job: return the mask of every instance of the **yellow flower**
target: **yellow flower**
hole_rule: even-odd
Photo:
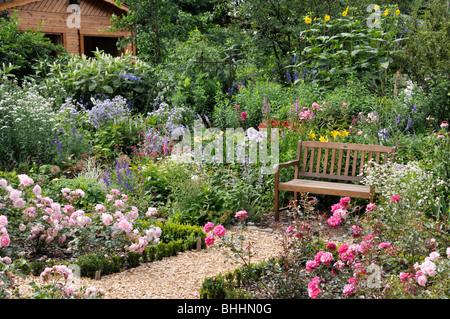
[[[335,138],[340,135],[340,132],[335,130],[334,129],[331,133],[331,134],[333,137],[333,139],[337,139]]]
[[[342,137],[346,137],[345,136],[349,135],[349,132],[347,131],[343,131],[340,133]]]
[[[308,133],[308,136],[312,139],[314,139],[316,135],[317,134],[314,134],[312,130]]]
[[[342,11],[342,16],[345,17],[347,16],[347,10],[343,12]]]
[[[324,19],[326,20],[324,21],[329,21],[330,19],[330,15],[326,14],[328,15],[325,15]]]
[[[378,11],[380,8],[378,5],[375,5],[374,8],[374,10]]]
[[[321,136],[319,139],[320,142],[328,142],[328,139],[325,137]]]
[[[311,22],[311,18],[307,16],[308,17],[304,17],[306,18],[304,19],[306,24],[310,24]]]
[[[400,13],[400,11],[398,8],[395,12],[395,13],[398,17]]]
[[[386,9],[384,13],[385,16],[387,16],[389,12],[389,9]]]

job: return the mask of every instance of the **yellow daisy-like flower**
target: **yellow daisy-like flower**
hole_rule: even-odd
[[[325,15],[324,19],[325,21],[329,21],[330,19],[330,15],[326,14],[328,15]]]
[[[337,139],[335,138],[340,135],[340,132],[335,130],[331,131],[331,133],[332,137],[333,135],[333,139]]]
[[[400,11],[398,8],[395,12],[395,13],[398,17],[400,13]]]
[[[312,20],[311,19],[311,18],[307,16],[307,18],[306,16],[304,20],[306,24],[310,24]]]
[[[325,137],[321,136],[319,139],[320,142],[328,142],[328,139]]]
[[[384,13],[385,16],[387,16],[389,12],[389,9],[386,9]]]
[[[345,17],[346,17],[348,12],[347,13],[347,9],[346,11],[342,12],[342,16]]]

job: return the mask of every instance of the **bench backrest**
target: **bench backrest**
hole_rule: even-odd
[[[298,141],[297,158],[300,163],[300,169],[296,168],[295,174],[295,178],[304,177],[311,177],[315,178],[341,180],[361,182],[363,177],[359,175],[363,172],[364,166],[372,159],[378,164],[380,163],[395,162],[395,157],[396,147],[391,147],[376,145],[372,145],[345,143],[317,142],[312,141]]]

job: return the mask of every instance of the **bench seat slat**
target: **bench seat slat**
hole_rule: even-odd
[[[279,184],[279,190],[299,192],[302,193],[309,193],[330,195],[339,196],[345,196],[361,198],[365,198],[369,199],[371,195],[370,188],[369,186],[343,183],[339,183],[337,186],[335,182],[316,181],[312,180],[295,179],[288,182],[282,183]]]

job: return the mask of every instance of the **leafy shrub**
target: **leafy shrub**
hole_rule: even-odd
[[[65,96],[59,98],[64,100],[69,97],[74,99],[89,109],[93,106],[91,98],[104,100],[108,98],[111,99],[119,95],[126,99],[131,107],[132,111],[145,113],[149,111],[151,103],[156,96],[154,89],[154,71],[153,67],[130,54],[123,55],[120,57],[116,57],[97,51],[93,58],[74,56],[60,58],[57,62],[51,63],[42,62],[36,67],[38,76],[42,79],[42,91],[49,95],[53,92],[60,92],[60,88],[64,88]]]
[[[446,3],[438,0],[434,0],[425,2],[421,1],[418,2],[410,17],[406,20],[407,34],[408,40],[403,43],[402,49],[397,55],[397,59],[401,62],[405,73],[422,88],[427,97],[424,101],[424,107],[427,111],[427,116],[436,117],[439,121],[448,120],[448,116],[450,109],[450,97],[448,93],[450,85],[450,71],[448,61],[450,57],[449,43],[450,39],[448,12],[448,7]],[[426,46],[422,45],[426,42]]]
[[[0,138],[2,142],[2,146],[0,150],[0,168],[5,169],[14,162],[23,162],[31,159],[40,162],[48,162],[52,159],[51,144],[56,133],[56,123],[55,114],[52,109],[52,100],[47,99],[40,95],[36,86],[32,83],[21,88],[13,83],[4,80],[0,85]]]
[[[14,17],[0,17],[0,65],[12,66],[11,74],[15,75],[20,80],[33,73],[33,68],[39,61],[44,60],[50,61],[55,60],[53,53],[64,53],[64,49],[61,45],[57,46],[51,43],[40,30],[34,31],[33,30],[19,31],[18,27],[20,20]]]

